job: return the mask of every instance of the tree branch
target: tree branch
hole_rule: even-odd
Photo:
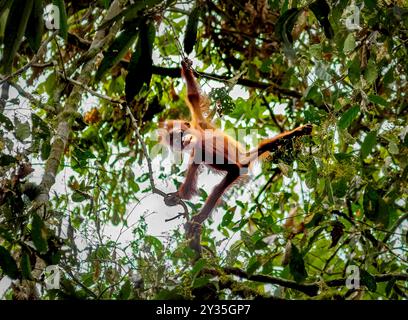
[[[274,284],[282,286],[288,288],[297,290],[302,292],[310,296],[317,296],[320,286],[316,283],[298,283],[294,281],[280,278],[268,275],[256,274],[249,274],[245,271],[237,268],[224,268],[223,271],[227,274],[237,276],[241,278],[245,278],[245,279],[258,282]]]
[[[249,274],[243,270],[236,268],[224,268],[223,272],[227,274],[236,276],[247,279],[253,281],[272,284],[279,285],[288,288],[297,290],[302,292],[310,296],[314,296],[318,295],[319,290],[321,286],[321,282],[305,283],[296,283],[295,281],[289,280],[267,275],[257,274]],[[376,282],[384,282],[389,281],[393,279],[407,281],[408,279],[408,273],[392,273],[388,274],[383,274],[373,275]],[[340,279],[329,280],[325,284],[330,287],[336,287],[345,286],[347,278],[338,278]],[[212,274],[213,273],[218,271],[211,270]],[[222,275],[219,272],[218,275]]]
[[[302,94],[296,91],[289,89],[281,87],[277,84],[273,83],[260,82],[247,79],[239,78],[237,84],[244,86],[258,89],[265,90],[278,94],[294,98],[301,98]],[[181,77],[181,68],[169,68],[158,66],[152,66],[152,73],[158,75],[163,76],[167,76],[173,78],[177,78]],[[227,82],[231,80],[231,78],[227,76],[221,75],[212,74],[203,72],[194,72],[196,77],[201,77],[213,80],[220,82]],[[121,63],[126,69],[128,62],[125,61],[121,61]]]
[[[80,87],[91,94],[101,99],[106,100],[111,103],[116,104],[120,104],[124,102],[124,100],[118,99],[120,100],[115,99],[97,92],[88,87],[82,83],[76,80],[66,76],[63,74],[60,75],[65,79],[63,80],[65,80]]]
[[[53,40],[58,31],[54,31],[49,38],[46,39],[41,45],[38,51],[37,52],[29,62],[19,69],[13,73],[5,77],[0,81],[0,85],[16,76],[17,76],[24,72],[28,69],[35,63],[36,63],[43,51],[51,40]]]

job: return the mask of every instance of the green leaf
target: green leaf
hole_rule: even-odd
[[[4,34],[7,35],[4,39],[3,57],[1,61],[4,74],[11,74],[13,61],[24,35],[26,28],[31,12],[33,5],[34,0],[14,0],[12,4],[8,15]]]
[[[338,127],[343,130],[349,127],[359,113],[360,109],[358,105],[356,105],[352,107],[345,112],[343,114],[340,119],[338,123]]]
[[[236,204],[240,207],[244,209],[245,209],[246,206],[245,205],[242,201],[238,200],[236,200]]]
[[[291,8],[283,13],[278,19],[278,20],[275,25],[275,33],[279,39],[280,38],[286,44],[292,44],[293,42],[292,34],[291,34],[294,26],[297,20],[297,18],[301,10],[297,8]]]
[[[376,131],[372,131],[368,133],[367,134],[361,146],[361,158],[364,159],[370,154],[372,150],[375,146],[377,142],[377,133]]]
[[[130,281],[127,279],[126,279],[119,292],[117,299],[120,300],[127,300],[130,296],[132,287]]]
[[[383,78],[383,84],[384,86],[388,86],[389,84],[393,83],[395,79],[394,76],[394,68],[390,68],[386,73]]]
[[[347,54],[354,50],[356,46],[356,40],[353,33],[349,33],[344,42],[343,51],[346,55]]]
[[[253,274],[261,265],[259,261],[258,260],[257,256],[252,256],[249,261],[248,264],[248,265],[246,270],[248,274]]]
[[[200,277],[195,278],[193,284],[192,283],[192,288],[198,288],[202,287],[206,285],[211,282],[211,277],[207,275],[206,276]]]
[[[374,103],[380,105],[387,107],[389,106],[389,102],[380,96],[371,94],[368,97],[369,101]]]
[[[32,273],[31,275],[32,270],[29,255],[25,252],[24,252],[21,258],[20,266],[23,279],[32,279]]]
[[[16,119],[14,120],[16,128],[14,133],[16,138],[20,141],[23,141],[30,137],[31,132],[29,123],[27,122],[20,122],[17,117]]]
[[[75,148],[74,150],[74,154],[76,158],[80,161],[86,161],[90,159],[96,159],[96,156],[91,152],[93,151],[88,150],[84,150],[79,148]]]
[[[105,9],[108,9],[110,4],[110,1],[112,0],[99,0],[99,2],[101,2]]]
[[[389,153],[394,155],[399,154],[399,149],[398,145],[394,141],[390,141],[389,144],[388,149]]]
[[[307,187],[311,189],[315,188],[317,183],[317,178],[318,176],[316,164],[314,160],[315,159],[312,159],[308,167],[308,169],[306,173],[305,174],[305,182]]]
[[[332,182],[333,193],[335,197],[340,198],[344,197],[349,189],[348,180],[344,178],[340,178]]]
[[[389,211],[386,203],[379,193],[372,187],[369,184],[364,191],[363,201],[364,213],[366,217],[370,220],[374,222],[384,224],[382,225],[387,226],[389,221]]]
[[[328,200],[330,204],[334,204],[333,190],[332,185],[331,179],[326,178],[324,181],[325,181],[325,189],[328,199]]]
[[[2,123],[6,130],[10,131],[13,130],[14,126],[11,120],[2,113],[0,113],[0,123]]]
[[[205,259],[201,258],[194,264],[194,265],[191,271],[191,274],[194,275],[198,274],[202,269],[206,266],[207,262]]]
[[[0,16],[8,9],[9,9],[10,6],[13,0],[1,0],[0,3]]]
[[[353,158],[353,154],[351,153],[335,153],[334,156],[335,157],[337,161],[341,162],[343,161],[347,161]]]
[[[196,5],[190,12],[186,26],[184,40],[183,42],[184,50],[186,54],[190,54],[192,51],[196,43],[197,37],[197,31],[199,19],[200,9],[200,7]]]
[[[361,73],[360,66],[360,61],[358,55],[356,55],[352,61],[348,68],[348,76],[353,84],[356,84],[360,82],[360,77]]]
[[[225,259],[225,264],[228,266],[234,266],[234,265],[241,250],[241,249],[243,242],[244,241],[239,240],[234,243],[233,243],[228,251],[227,255]]]
[[[241,231],[241,239],[250,252],[253,252],[255,249],[254,242],[253,244],[252,238],[250,234],[244,231]]]
[[[160,255],[164,248],[162,242],[157,238],[153,236],[147,235],[145,237],[145,242],[151,245],[152,245],[155,250],[156,254]]]
[[[28,25],[25,31],[25,35],[30,46],[33,51],[37,52],[40,47],[42,38],[44,31],[44,24],[43,11],[44,7],[43,4],[43,0],[34,0],[34,2],[30,17],[29,18]]]
[[[5,228],[1,227],[0,228],[0,237],[6,240],[11,243],[13,240],[13,236],[11,232]]]
[[[44,139],[49,138],[51,134],[50,130],[47,124],[40,117],[33,113],[31,114],[32,126],[32,135],[39,138]]]
[[[80,202],[87,200],[88,198],[87,196],[77,191],[74,191],[71,197],[72,201],[75,202],[79,203]]]
[[[361,270],[360,273],[361,279],[361,283],[367,287],[370,291],[375,292],[376,292],[377,288],[377,285],[375,279],[370,273],[365,270]]]
[[[120,61],[124,56],[137,38],[137,28],[139,21],[133,21],[127,24],[124,29],[114,41],[108,49],[106,53],[104,53],[104,57],[99,67],[95,76],[95,80],[99,81],[106,72]]]
[[[181,288],[177,287],[171,290],[167,289],[163,289],[157,293],[157,294],[154,298],[154,299],[159,300],[183,300],[187,299],[183,295],[181,291]]]
[[[140,29],[135,51],[132,55],[128,68],[128,73],[126,77],[126,86],[125,84],[126,100],[130,103],[135,96],[139,94],[144,85],[148,87],[152,76],[152,53],[155,36],[155,29],[153,23],[146,24],[142,23]]]
[[[229,225],[232,220],[233,219],[236,207],[234,207],[229,210],[226,211],[223,217],[221,224],[222,227],[225,227]]]
[[[364,77],[369,85],[370,84],[371,84],[377,79],[378,75],[377,66],[374,60],[370,59],[368,62],[367,67],[364,73]]]
[[[323,28],[325,33],[326,37],[330,39],[334,37],[334,32],[329,20],[328,17],[330,13],[330,8],[326,1],[324,0],[317,0],[315,1],[309,5],[310,10],[311,9],[319,23]]]
[[[47,160],[49,156],[51,151],[51,147],[50,140],[48,139],[44,141],[43,142],[41,145],[41,159],[43,160]]]
[[[13,157],[9,155],[0,153],[0,167],[4,167],[8,166],[17,162],[17,160]]]
[[[305,94],[305,100],[307,101],[311,100],[318,104],[318,105],[322,103],[322,95],[320,89],[317,85],[313,84],[306,89]],[[311,119],[320,117],[316,114],[317,115],[312,115]],[[311,112],[317,112],[313,109],[311,109]]]
[[[293,243],[292,245],[290,259],[289,264],[290,272],[294,278],[294,280],[298,283],[302,282],[306,279],[308,275],[305,266],[304,262],[303,257],[296,246]]]
[[[65,40],[67,40],[68,32],[67,14],[65,5],[64,0],[52,0],[53,4],[58,7],[59,11],[59,35]]]
[[[47,231],[43,221],[37,214],[33,214],[33,216],[31,228],[31,236],[34,244],[36,248],[40,253],[44,253],[48,251],[47,236]]]
[[[341,222],[337,221],[335,221],[332,223],[333,227],[330,233],[332,241],[330,248],[332,248],[336,246],[341,237],[344,233],[344,226]]]
[[[264,241],[262,240],[264,239],[258,239],[260,240],[256,241],[255,245],[254,245],[256,250],[260,250],[265,248],[269,245]]]
[[[15,261],[7,249],[0,245],[0,266],[3,271],[4,275],[5,274],[12,279],[17,279],[19,274],[17,265]]]
[[[315,244],[315,240],[316,242],[319,236],[325,229],[324,227],[317,227],[319,228],[315,228],[313,234],[309,239],[307,246],[303,249],[302,254],[303,255],[307,254],[307,253]],[[307,224],[306,227],[308,227]]]
[[[396,280],[397,279],[393,278],[389,281],[388,280],[385,290],[386,296],[390,296],[392,290],[395,284]]]

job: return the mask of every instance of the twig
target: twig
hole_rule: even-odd
[[[37,52],[29,62],[25,65],[13,73],[5,77],[0,81],[0,85],[14,77],[24,72],[29,68],[39,59],[39,55],[48,44],[55,36],[58,32],[59,31],[54,31],[49,38],[44,41]]]
[[[55,38],[55,41],[54,41],[56,45],[60,60],[61,66],[64,76],[64,78],[67,78],[67,75],[62,54],[60,47],[58,43],[58,39]]]
[[[281,133],[284,132],[284,128],[279,123],[274,113],[266,99],[264,95],[261,95],[263,101],[270,114],[271,118],[275,124],[279,129]]]
[[[266,189],[273,181],[276,177],[277,175],[281,173],[281,171],[278,167],[274,169],[274,173],[273,173],[265,184],[259,192],[255,199],[255,200],[257,203],[259,199],[262,194]]]
[[[147,162],[149,174],[149,179],[152,191],[152,192],[161,196],[164,198],[167,198],[169,194],[166,193],[162,191],[156,187],[153,175],[152,164],[152,162],[148,154],[146,145],[141,135],[140,134],[137,121],[135,118],[128,105],[126,103],[126,110],[130,117],[137,137],[142,146],[142,149]],[[188,222],[189,220],[188,209],[186,204],[180,199],[179,198],[176,204],[178,204],[182,206],[184,210],[184,212],[179,214],[179,215],[167,221],[169,221],[178,218],[181,214]]]
[[[102,297],[104,293],[118,285],[129,275],[129,272],[126,273],[122,276],[120,280],[113,284],[107,287],[103,290],[100,293],[96,298],[96,300],[100,300]]]
[[[182,213],[179,214],[171,218],[167,219],[165,219],[165,222],[169,222],[177,219],[184,216],[184,214]]]
[[[89,294],[94,298],[98,298],[98,296],[90,289],[86,286],[80,281],[76,278],[76,277],[68,267],[69,266],[65,266],[64,269],[67,273],[74,281],[76,283],[81,287]]]
[[[33,63],[32,62],[31,67],[36,68],[40,68],[42,69],[56,65],[54,61],[48,61],[50,62],[38,63]]]
[[[95,96],[101,99],[106,100],[112,103],[116,104],[120,104],[124,102],[124,100],[119,99],[115,99],[97,92],[91,89],[82,83],[76,80],[69,77],[66,77],[64,74],[60,73],[64,80],[71,82],[71,83],[79,86],[86,91]]]
[[[332,254],[326,261],[323,267],[322,272],[326,272],[327,267],[328,269],[329,264],[336,255],[337,257],[337,254],[341,248],[345,245],[349,243],[352,238],[353,237],[349,237],[341,243],[335,250]]]
[[[39,105],[41,102],[31,94],[26,91],[19,85],[9,80],[8,82],[11,86],[15,88],[20,95],[27,99],[32,103],[35,105]]]

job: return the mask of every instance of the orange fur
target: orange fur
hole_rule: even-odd
[[[193,149],[188,148],[191,139],[181,146],[184,151],[189,150],[191,156],[190,163],[184,183],[179,188],[178,195],[182,198],[190,199],[196,190],[197,176],[200,165],[204,164],[217,174],[221,173],[225,174],[222,180],[210,194],[200,212],[193,217],[188,227],[188,234],[192,236],[194,230],[198,228],[208,217],[226,190],[238,182],[245,183],[246,175],[245,171],[248,170],[252,163],[259,158],[275,150],[280,146],[293,137],[310,134],[312,129],[310,125],[301,126],[291,131],[285,132],[273,138],[262,141],[257,148],[249,152],[245,152],[244,148],[239,142],[218,129],[204,117],[203,112],[208,109],[209,101],[207,97],[202,94],[191,69],[189,61],[184,60],[182,63],[182,76],[186,82],[187,86],[187,98],[186,102],[191,114],[191,121],[177,120],[170,120],[165,122],[162,127],[172,136],[179,135],[178,139],[183,140],[187,134],[191,134],[195,136]],[[177,132],[173,129],[177,126],[182,128]],[[221,162],[213,161],[220,158]]]

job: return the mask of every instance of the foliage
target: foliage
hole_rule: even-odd
[[[282,0],[208,1],[146,0],[16,1],[0,0],[0,41],[2,98],[0,105],[0,277],[8,277],[14,281],[4,297],[20,299],[183,299],[276,297],[286,299],[407,299],[407,204],[408,184],[407,76],[408,57],[407,48],[408,8],[403,1],[357,1],[360,10],[359,25],[347,26],[352,1],[286,1]],[[187,53],[192,57],[199,81],[213,100],[209,115],[226,130],[257,129],[257,137],[262,139],[308,122],[314,125],[313,137],[300,139],[266,158],[252,182],[232,188],[203,230],[204,256],[194,263],[181,225],[162,236],[149,232],[149,223],[139,207],[152,192],[142,144],[138,141],[131,120],[118,101],[127,100],[155,165],[154,180],[169,193],[183,180],[182,166],[173,164],[168,169],[162,154],[153,154],[157,143],[152,134],[159,121],[186,117],[188,111],[181,97],[185,96],[180,79],[180,60]],[[42,275],[50,265],[57,265],[62,275],[59,288],[48,289]],[[356,289],[345,286],[350,266],[358,266],[361,286]],[[206,199],[208,190],[200,189],[199,197],[187,202],[191,214],[196,213]],[[52,11],[52,3],[58,7],[60,26],[58,33],[46,28]],[[168,207],[163,204],[157,211],[163,224]],[[130,241],[119,240],[127,229],[133,231]],[[109,236],[107,229],[116,227],[117,237]],[[129,221],[137,213],[137,223]]]

